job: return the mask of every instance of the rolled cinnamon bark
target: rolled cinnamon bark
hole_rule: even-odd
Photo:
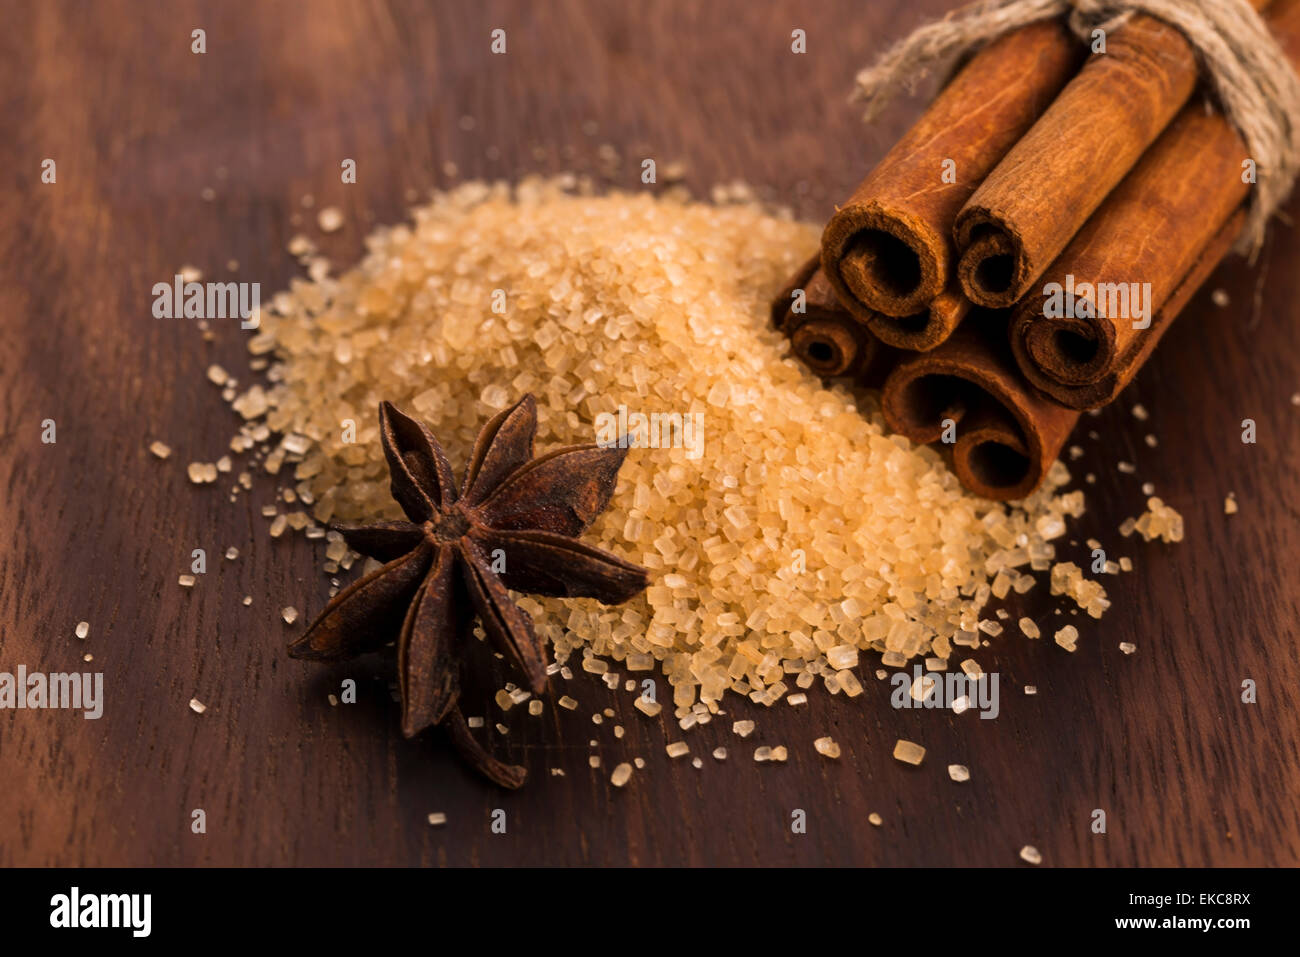
[[[936,347],[948,338],[970,309],[971,304],[960,291],[946,290],[933,299],[928,306],[916,315],[905,317],[888,316],[881,313],[872,312],[863,320],[870,331],[882,342],[895,348],[913,351],[927,351]]]
[[[1179,312],[1240,234],[1245,218],[1243,207],[1249,188],[1240,178],[1247,149],[1235,130],[1219,113],[1207,113],[1197,101],[1187,106],[1045,273],[1042,294],[1031,293],[1015,308],[1010,340],[1018,365],[1034,386],[1073,409],[1092,409],[1109,403],[1128,384]],[[1300,0],[1279,0],[1267,18],[1272,32],[1294,65],[1300,70]]]
[[[866,375],[874,366],[882,346],[866,327],[843,309],[815,256],[804,263],[773,301],[772,316],[775,326],[791,339],[793,350],[808,367],[823,377]],[[795,312],[796,293],[803,289],[803,313]]]
[[[1006,34],[979,51],[943,89],[913,128],[896,144],[828,223],[822,239],[822,264],[842,303],[857,317],[867,322],[874,310],[895,318],[919,315],[948,287],[953,255],[951,235],[954,217],[978,184],[1043,111],[1077,68],[1085,50],[1060,21],[1042,21]],[[952,173],[953,182],[945,182],[945,172]]]
[[[1039,486],[1080,415],[1043,396],[1029,386],[1017,370],[1006,341],[1007,314],[979,310],[972,314],[944,344],[929,352],[903,356],[886,378],[882,391],[882,409],[889,427],[918,443],[931,443],[950,456],[956,475],[965,487],[992,500],[1022,499]],[[941,443],[945,418],[955,421],[955,444]]]
[[[956,272],[964,293],[976,304],[1006,308],[1024,296],[1188,100],[1198,80],[1198,64],[1192,47],[1180,31],[1147,15],[1135,15],[1108,39],[1106,53],[1094,55],[1065,87],[1044,114],[991,171],[955,218],[955,237],[960,256]],[[1270,0],[1249,0],[1259,10]]]

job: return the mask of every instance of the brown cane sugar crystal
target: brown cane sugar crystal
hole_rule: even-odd
[[[817,738],[814,742],[814,746],[818,753],[826,757],[833,759],[839,758],[841,754],[840,746],[829,736]]]
[[[1067,651],[1072,652],[1076,651],[1076,643],[1079,636],[1077,628],[1072,625],[1067,625],[1055,632],[1054,637],[1055,643]]]
[[[273,297],[248,345],[253,356],[273,358],[260,383],[238,389],[231,403],[241,417],[239,450],[252,451],[310,509],[310,527],[402,517],[391,497],[375,412],[381,398],[426,422],[461,468],[483,423],[529,391],[538,399],[538,452],[568,444],[632,439],[613,499],[583,539],[651,569],[651,588],[614,609],[588,599],[539,598],[530,614],[559,662],[577,654],[587,670],[661,670],[677,710],[701,703],[712,713],[730,690],[770,708],[794,685],[861,695],[858,665],[896,667],[998,634],[997,622],[978,623],[996,580],[1001,596],[1051,566],[1054,540],[1083,509],[1082,493],[1057,494],[1070,475],[1059,462],[1040,491],[1008,506],[965,492],[938,454],[887,432],[874,394],[824,382],[797,363],[770,318],[770,300],[818,243],[820,229],[759,205],[748,191],[729,189],[725,206],[637,192],[595,195],[592,184],[572,175],[507,184],[466,183],[412,210],[411,222],[374,230],[359,264],[339,273],[320,270]],[[290,244],[305,258],[313,245],[299,236]]]
[[[924,758],[926,751],[924,747],[903,739],[899,739],[896,744],[893,753],[894,758],[902,762],[918,766]]]

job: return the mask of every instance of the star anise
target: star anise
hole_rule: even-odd
[[[444,721],[457,748],[479,770],[505,787],[519,787],[525,769],[497,761],[474,740],[459,707],[461,645],[476,614],[490,640],[519,663],[534,694],[545,690],[548,657],[527,613],[512,600],[506,589],[546,596],[593,597],[607,603],[623,603],[648,585],[647,570],[576,539],[608,505],[626,449],[591,445],[561,448],[534,460],[536,400],[527,394],[516,405],[493,418],[480,433],[459,492],[445,454],[429,428],[383,401],[379,408],[382,442],[391,475],[391,493],[410,521],[338,527],[352,549],[386,563],[341,591],[290,649],[292,657],[316,660],[340,659],[379,649],[396,637],[403,733],[409,737]]]

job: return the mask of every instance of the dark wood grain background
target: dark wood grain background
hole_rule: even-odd
[[[438,732],[405,742],[377,660],[327,669],[287,659],[283,604],[314,614],[328,597],[315,542],[268,539],[260,509],[276,491],[267,475],[232,507],[223,488],[190,486],[182,465],[220,455],[236,421],[203,373],[214,360],[248,381],[244,336],[228,321],[205,343],[190,322],[153,319],[150,288],[186,263],[275,291],[297,272],[284,244],[301,229],[341,265],[355,259],[369,225],[402,219],[410,191],[448,185],[447,160],[466,178],[596,169],[604,143],[625,157],[608,181],[636,189],[639,157],[684,162],[696,192],[739,178],[821,223],[919,109],[912,100],[869,129],[845,100],[855,71],[888,42],[949,5],[943,0],[796,2],[135,3],[0,3],[0,433],[0,671],[103,670],[108,704],[101,721],[61,712],[0,711],[0,865],[322,864],[722,864],[1015,865],[1022,844],[1036,844],[1048,865],[1295,865],[1300,858],[1300,718],[1298,710],[1300,411],[1289,398],[1300,389],[1300,237],[1281,222],[1254,268],[1235,260],[1218,269],[1118,406],[1082,423],[1076,475],[1098,474],[1068,556],[1080,561],[1089,535],[1135,560],[1137,573],[1104,580],[1115,606],[1099,624],[1082,619],[1078,653],[1007,635],[977,657],[1002,676],[999,719],[891,709],[888,686],[866,674],[867,693],[852,702],[814,690],[806,707],[761,709],[733,701],[727,717],[686,735],[703,769],[664,756],[664,741],[681,737],[588,674],[555,685],[584,707],[511,722],[499,752],[532,770],[522,792],[502,793],[462,767]],[[1120,540],[1117,525],[1143,508],[1142,481],[1185,514],[1188,540],[1177,547]],[[322,239],[302,196],[345,209],[348,228]],[[1045,582],[1010,609],[1056,627]],[[608,786],[611,765],[639,754],[648,764],[622,792]],[[194,547],[206,548],[210,568],[191,591],[176,585]],[[900,735],[930,749],[921,768],[904,767],[889,756]],[[359,679],[360,703],[331,709],[325,698],[345,676]],[[629,732],[621,742],[588,715],[612,706]],[[755,765],[756,744],[786,744],[788,764]],[[829,732],[845,750],[835,763],[815,754],[811,740]],[[755,717],[760,730],[744,744],[729,732],[732,717]],[[489,32],[507,29],[508,54],[489,55]],[[339,184],[341,159],[357,160],[358,184]],[[146,452],[155,437],[175,448],[166,464]],[[794,28],[807,30],[807,55],[789,53]],[[970,783],[951,783],[946,764],[969,765]],[[190,53],[192,29],[207,30],[207,54]],[[1241,443],[1242,419],[1258,422],[1258,444]],[[39,182],[44,158],[57,160],[57,184]],[[1240,703],[1242,680],[1258,683],[1258,704]],[[192,809],[206,810],[207,834],[190,833]],[[1090,833],[1094,808],[1108,812],[1108,833]],[[807,811],[807,834],[791,833],[792,810]],[[41,443],[42,420],[56,420],[57,444]],[[506,810],[506,834],[490,833],[489,815]],[[1139,400],[1152,412],[1145,426],[1127,412]],[[1240,515],[1222,515],[1228,490],[1240,499]],[[707,756],[720,743],[732,751],[724,765]],[[1211,287],[1228,292],[1226,309],[1210,303]],[[72,634],[81,619],[93,625],[85,644]],[[446,811],[447,826],[430,828],[428,812]],[[605,767],[587,767],[593,737]]]

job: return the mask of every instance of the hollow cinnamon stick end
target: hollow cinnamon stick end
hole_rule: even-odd
[[[981,497],[1002,501],[1021,499],[1030,494],[1043,480],[1054,456],[1045,460],[1041,448],[1032,449],[1025,447],[1024,434],[1014,420],[1000,408],[987,408],[964,422],[953,452],[953,468],[963,486]]]
[[[870,344],[863,331],[855,330],[856,322],[846,315],[842,319],[812,318],[797,327],[791,337],[793,350],[813,372],[826,378],[853,374],[870,356]]]
[[[872,311],[895,317],[910,317],[924,310],[931,301],[943,291],[949,270],[948,238],[925,221],[902,211],[871,202],[843,206],[829,221],[822,237],[822,267],[844,306],[864,322]]]
[[[929,308],[914,316],[900,318],[875,314],[866,321],[867,328],[884,343],[895,348],[909,351],[924,352],[937,348],[951,336],[970,309],[971,303],[958,292],[946,291],[931,301]]]
[[[1113,337],[1105,339],[1105,330],[1079,320],[1058,320],[1045,318],[1034,308],[1027,305],[1017,310],[1010,326],[1009,340],[1013,357],[1025,378],[1033,388],[1058,403],[1076,411],[1083,411],[1104,406],[1114,399],[1127,380],[1116,374]]]

